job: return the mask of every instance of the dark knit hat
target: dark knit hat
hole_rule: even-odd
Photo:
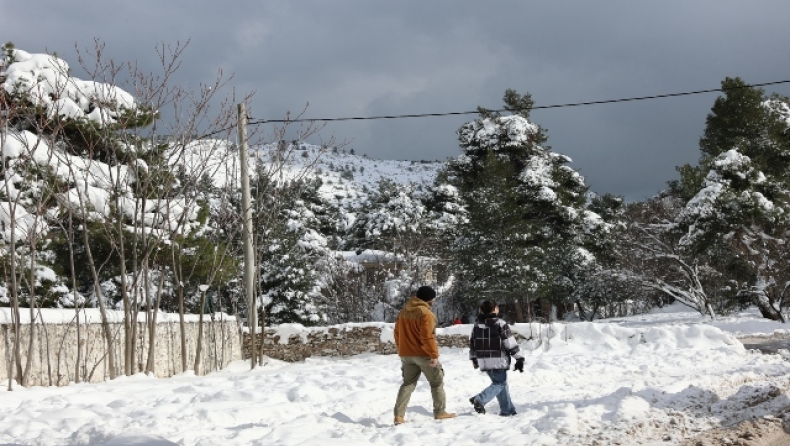
[[[416,297],[424,301],[430,301],[436,298],[436,293],[434,289],[429,286],[423,286],[418,288],[416,292]]]
[[[487,300],[483,302],[482,303],[480,307],[480,312],[483,314],[491,314],[498,305],[495,301]]]

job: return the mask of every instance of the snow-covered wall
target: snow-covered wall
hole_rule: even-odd
[[[276,359],[291,362],[301,361],[312,356],[327,356],[346,357],[365,353],[382,354],[396,354],[393,333],[394,324],[371,322],[369,323],[351,323],[327,327],[304,327],[298,324],[283,324],[264,330],[264,355]],[[440,346],[462,348],[468,346],[468,334],[451,334],[437,333],[437,340]],[[248,332],[244,332],[242,351],[244,358],[249,358],[251,340]],[[260,332],[256,341],[260,347]]]
[[[80,342],[77,341],[77,325],[73,323],[47,323],[35,325],[32,363],[29,378],[29,385],[65,385],[75,381],[75,373],[78,368],[83,381],[99,382],[109,378],[106,357],[106,344],[101,325],[97,323],[80,324]],[[230,362],[241,358],[240,331],[235,319],[217,318],[213,323],[207,316],[204,322],[200,374],[223,368]],[[169,377],[182,372],[180,331],[178,322],[158,323],[155,337],[154,370],[157,377]],[[13,348],[15,335],[13,325],[0,322],[0,386],[7,386],[9,374],[14,368]],[[148,332],[145,324],[138,323],[134,370],[138,371],[145,368],[148,352]],[[185,324],[188,369],[193,367],[198,335],[199,324],[193,321]],[[119,375],[123,375],[123,324],[113,323],[111,327],[115,337],[116,365]],[[21,363],[24,369],[27,359],[30,324],[21,324],[20,336],[22,356]],[[76,365],[78,345],[81,353],[80,365]]]
[[[559,323],[521,323],[511,325],[511,329],[522,350],[530,355],[584,355],[602,352],[620,351],[624,354],[638,354],[643,351],[670,350],[697,348],[710,349],[724,347],[744,351],[743,345],[733,336],[716,327],[705,324],[678,325],[666,327],[624,327],[617,324],[584,322],[571,324]],[[307,327],[297,324],[285,324],[264,329],[264,354],[269,357],[289,362],[300,361],[312,356],[334,356],[343,357],[366,353],[383,354],[396,354],[393,333],[394,324],[373,322],[344,324],[328,327]],[[468,341],[473,325],[456,325],[435,330],[439,347],[468,348]],[[249,335],[245,332],[242,347],[244,357],[249,358]]]

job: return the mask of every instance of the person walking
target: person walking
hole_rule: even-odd
[[[509,325],[503,320],[499,318],[499,308],[495,302],[487,300],[480,305],[480,314],[477,319],[470,336],[470,347],[469,356],[475,369],[479,369],[486,372],[491,380],[491,384],[481,392],[469,399],[477,413],[486,414],[485,405],[496,397],[499,404],[500,416],[512,416],[517,414],[510,397],[507,379],[507,372],[511,363],[511,355],[516,361],[514,369],[523,373],[524,359],[520,352],[519,346],[512,334]]]
[[[435,335],[437,319],[431,310],[431,306],[436,296],[435,290],[428,286],[422,286],[413,294],[399,314],[394,327],[394,339],[400,357],[403,382],[399,389],[394,409],[394,425],[404,424],[406,408],[421,373],[424,374],[430,385],[433,404],[433,410],[434,418],[438,420],[454,418],[457,414],[446,412],[446,397],[444,392],[443,383],[444,372],[439,361],[438,345]]]

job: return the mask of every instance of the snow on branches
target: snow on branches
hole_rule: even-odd
[[[462,146],[472,146],[487,149],[497,150],[504,147],[510,147],[531,144],[539,133],[539,127],[520,115],[509,115],[475,120],[464,125],[459,130],[459,139]]]
[[[52,118],[59,116],[68,119],[91,121],[100,125],[115,123],[117,118],[124,113],[137,111],[137,105],[132,95],[116,86],[99,82],[82,80],[69,75],[70,68],[67,62],[55,56],[47,54],[33,54],[17,49],[8,49],[0,66],[5,68],[0,72],[0,80],[3,90],[9,95],[23,98],[34,106],[44,108],[48,117]]]

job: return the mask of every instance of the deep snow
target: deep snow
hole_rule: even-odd
[[[475,414],[467,399],[487,385],[487,376],[472,369],[465,349],[441,349],[449,411],[459,412],[455,420],[433,421],[428,384],[421,379],[409,405],[406,425],[392,426],[392,407],[400,381],[398,356],[363,355],[344,359],[315,357],[293,365],[273,360],[251,372],[246,362],[233,363],[228,369],[202,377],[185,374],[166,380],[139,375],[101,384],[81,384],[58,388],[32,388],[3,393],[0,399],[0,444],[76,445],[81,444],[285,445],[380,444],[384,445],[563,444],[672,444],[710,428],[776,412],[790,404],[784,392],[788,385],[790,366],[780,355],[763,355],[746,350],[731,334],[784,333],[781,324],[761,321],[750,311],[715,323],[674,306],[671,310],[601,323],[532,325],[533,339],[521,342],[527,357],[525,373],[509,373],[511,392],[519,415],[511,418],[498,418],[496,402],[489,403],[487,415]],[[455,326],[442,331],[466,333],[470,326]],[[516,325],[515,330],[528,334],[530,325]]]

